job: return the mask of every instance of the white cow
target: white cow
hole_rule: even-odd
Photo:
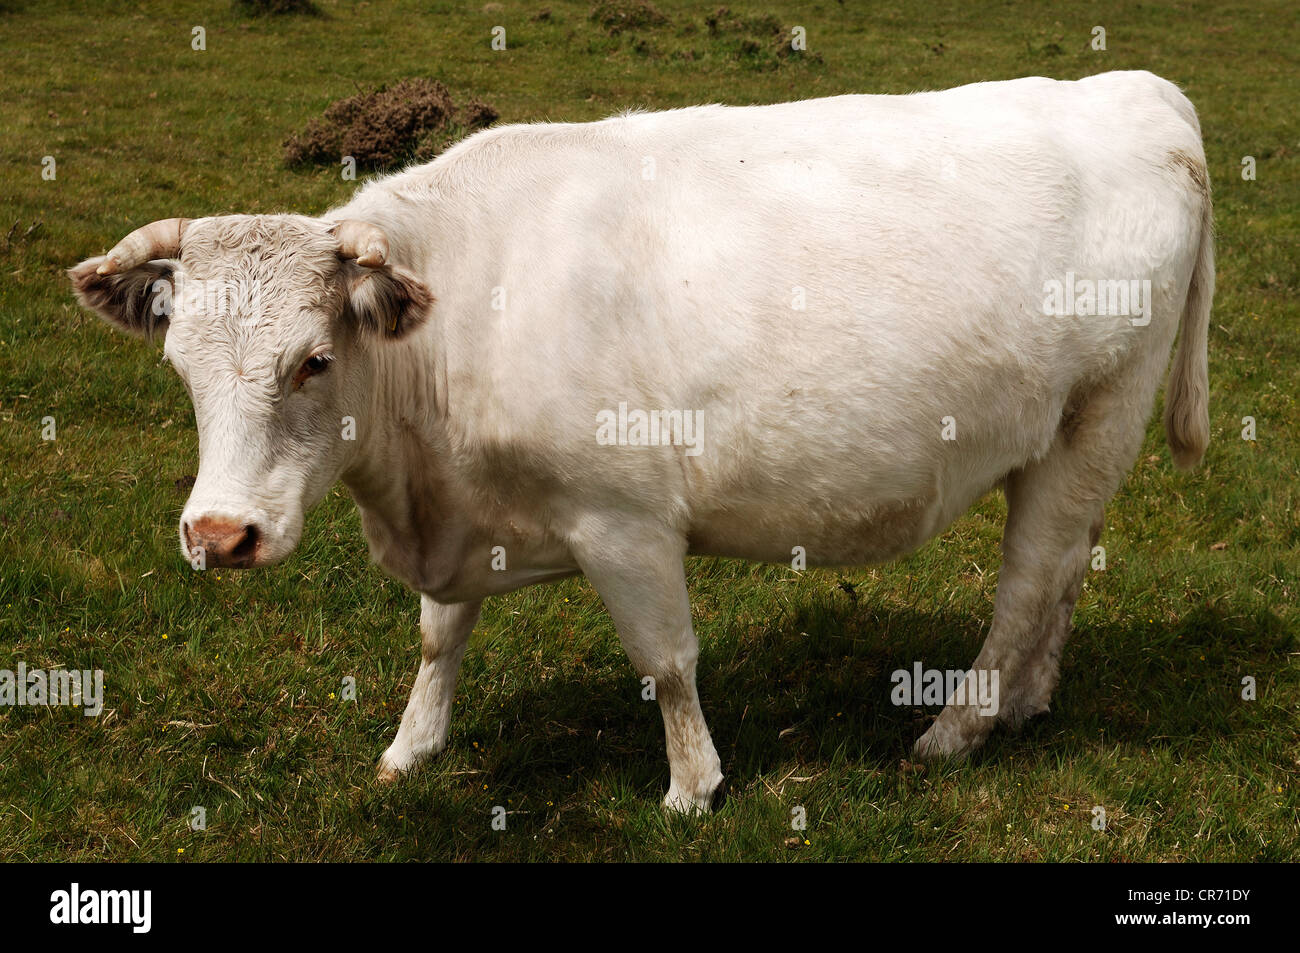
[[[933,538],[993,487],[1003,487],[1009,508],[993,625],[973,669],[1001,674],[997,717],[954,697],[915,745],[920,756],[959,755],[981,744],[997,720],[1013,724],[1047,709],[1072,613],[1104,509],[1138,452],[1174,338],[1182,331],[1168,386],[1165,423],[1175,465],[1194,467],[1208,444],[1206,336],[1214,279],[1209,185],[1195,110],[1174,85],[1145,72],[1115,72],[1069,83],[1033,78],[902,96],[846,96],[764,107],[697,107],[586,123],[502,126],[470,137],[432,163],[368,183],[349,203],[322,216],[227,216],[154,222],[69,272],[81,301],[127,331],[165,334],[165,351],[195,403],[200,471],[179,525],[183,553],[200,565],[265,566],[287,557],[301,538],[304,515],[340,477],[355,498],[374,559],[422,595],[423,660],[397,735],[379,763],[389,779],[444,748],[458,668],[483,597],[582,572],[601,595],[638,674],[656,679],[671,772],[669,807],[707,811],[723,778],[695,688],[697,654],[682,560],[693,553],[830,566],[896,558]]]

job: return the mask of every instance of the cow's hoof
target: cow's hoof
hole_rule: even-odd
[[[727,799],[727,784],[725,778],[719,782],[712,795],[711,811],[719,811],[724,807]]]
[[[914,756],[921,761],[934,761],[942,759],[958,759],[964,757],[981,743],[984,738],[968,739],[937,721],[914,743],[913,750]]]
[[[706,786],[702,785],[701,790],[709,793],[688,794],[675,783],[671,784],[664,802],[666,807],[679,814],[708,814],[712,809],[720,807],[725,799],[725,780],[720,777],[714,782]]]
[[[390,749],[381,756],[376,769],[376,778],[380,783],[387,784],[395,782],[413,766],[409,764],[403,765],[393,755]]]
[[[998,716],[999,723],[1014,731],[1020,731],[1028,721],[1039,716],[1050,714],[1050,706],[1044,701],[1039,700],[1006,706]]]

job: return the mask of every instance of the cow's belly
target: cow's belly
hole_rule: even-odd
[[[555,581],[577,575],[581,572],[571,560],[556,560],[551,567],[537,567],[500,571],[490,570],[468,561],[462,569],[449,578],[428,584],[420,589],[421,593],[443,604],[450,604],[477,600],[518,590],[530,586]]]
[[[734,557],[766,562],[814,566],[861,565],[891,560],[917,549],[945,527],[943,508],[934,494],[867,505],[855,504],[839,509],[796,509],[768,505],[744,506],[703,514],[692,527],[688,539],[690,554]]]

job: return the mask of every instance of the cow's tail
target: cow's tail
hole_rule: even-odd
[[[1209,442],[1207,338],[1211,306],[1215,285],[1215,273],[1212,208],[1207,177],[1205,181],[1203,211],[1198,252],[1180,322],[1179,339],[1167,386],[1164,418],[1166,434],[1175,466],[1183,470],[1192,469],[1201,461]]]

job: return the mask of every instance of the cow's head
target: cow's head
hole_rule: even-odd
[[[389,240],[378,226],[354,220],[330,222],[299,216],[225,216],[195,220],[173,219],[155,222],[129,234],[105,256],[86,260],[68,272],[80,301],[122,330],[151,338],[164,335],[164,354],[188,388],[195,410],[200,456],[198,476],[179,523],[182,549],[188,559],[241,568],[275,563],[293,551],[301,536],[304,513],[321,499],[345,467],[354,448],[345,417],[362,429],[370,411],[375,349],[421,324],[433,299],[417,278],[389,265]]]

